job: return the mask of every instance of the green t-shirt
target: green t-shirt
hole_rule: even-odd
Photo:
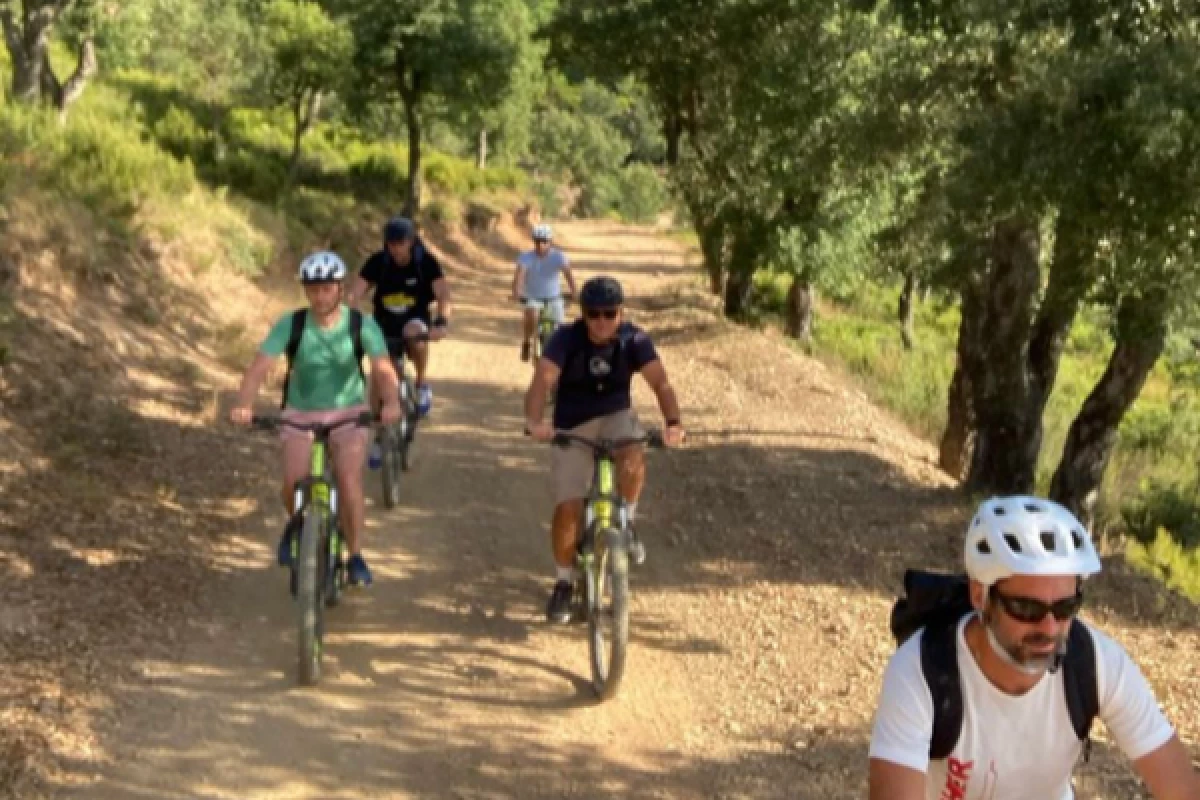
[[[286,407],[302,411],[318,411],[348,408],[365,402],[365,388],[359,365],[355,362],[353,341],[349,324],[350,316],[348,307],[342,306],[340,319],[328,330],[317,326],[313,313],[308,314],[293,366]],[[288,313],[275,324],[260,348],[264,354],[275,357],[285,354],[291,331],[292,313]],[[364,316],[361,334],[363,349],[368,357],[384,356],[388,351],[381,331],[374,319]]]

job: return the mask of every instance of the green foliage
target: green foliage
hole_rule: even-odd
[[[1133,563],[1161,580],[1169,587],[1180,592],[1195,601],[1200,603],[1200,546],[1182,544],[1174,532],[1164,527],[1157,529],[1154,536],[1148,541],[1138,539],[1130,540],[1126,549],[1127,558]],[[1196,504],[1194,500],[1191,506],[1193,513]]]
[[[64,126],[47,112],[3,105],[0,109],[0,151],[5,162],[24,165],[26,175],[69,198],[81,201],[100,213],[119,218],[129,217],[146,198],[187,194],[195,186],[195,175],[189,163],[178,161],[153,145],[142,141],[123,121],[79,114],[71,116]]]
[[[334,90],[347,76],[353,49],[353,41],[350,31],[330,18],[317,4],[308,0],[270,0],[264,15],[265,42],[271,59],[265,66],[267,89],[273,99],[288,106],[299,103],[306,92]]]

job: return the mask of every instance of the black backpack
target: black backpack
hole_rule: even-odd
[[[289,337],[285,352],[287,366],[283,385],[281,401],[281,408],[286,408],[288,390],[294,362],[303,334],[308,312],[307,307],[293,311]],[[350,313],[349,326],[351,336],[353,340],[356,363],[365,385],[366,377],[362,366],[362,362],[365,352],[362,342],[363,313],[355,309],[349,309]]]
[[[920,643],[922,672],[932,695],[934,714],[929,756],[931,760],[946,759],[957,744],[963,721],[963,702],[956,648],[957,627],[962,618],[973,611],[966,576],[907,570],[904,577],[904,597],[897,600],[891,612],[890,627],[898,643],[903,643],[921,628],[926,629]],[[1083,623],[1076,619],[1070,628],[1066,652],[1061,663],[1068,713],[1077,736],[1084,744],[1084,760],[1088,760],[1091,748],[1090,729],[1099,709],[1095,650],[1092,637]]]

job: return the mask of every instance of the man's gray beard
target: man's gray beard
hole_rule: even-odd
[[[1029,676],[1040,676],[1056,664],[1059,651],[1063,650],[1064,642],[1060,641],[1056,643],[1055,652],[1048,655],[1026,656],[1022,658],[1019,644],[1013,649],[1006,648],[993,632],[988,614],[982,614],[981,619],[990,645],[995,653],[1008,665]]]

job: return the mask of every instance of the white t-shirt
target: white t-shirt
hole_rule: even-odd
[[[870,747],[870,756],[927,773],[926,800],[1072,800],[1071,774],[1082,750],[1067,710],[1061,671],[1045,675],[1026,695],[1014,696],[1001,692],[983,674],[965,642],[964,632],[969,616],[958,626],[957,654],[964,704],[963,727],[951,757],[931,762],[928,757],[933,721],[933,701],[920,665],[920,634],[913,636],[897,650],[886,669]],[[1118,643],[1088,625],[1096,646],[1099,716],[1125,755],[1133,761],[1163,746],[1174,733],[1140,671]]]
[[[565,254],[557,248],[551,248],[544,257],[539,257],[536,251],[528,251],[519,255],[517,261],[519,267],[525,271],[525,278],[523,294],[526,298],[544,300],[560,297],[561,292],[559,274],[570,265]]]

